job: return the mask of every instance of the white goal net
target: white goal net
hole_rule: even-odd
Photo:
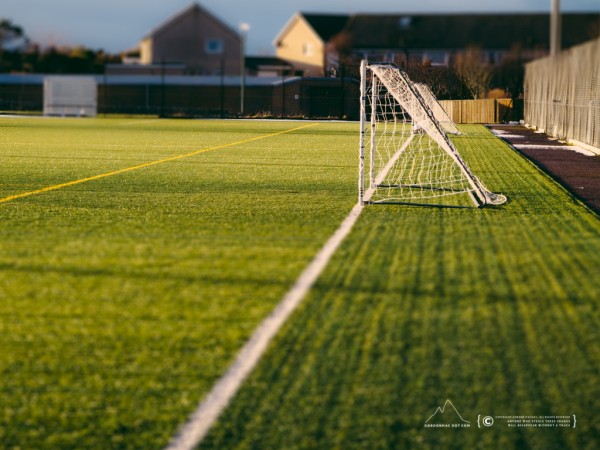
[[[482,206],[488,204],[498,205],[506,202],[506,197],[489,191],[471,171],[446,134],[436,115],[417,87],[404,72],[393,66],[385,64],[368,64],[364,61],[361,66],[361,126],[359,170],[359,203],[407,203],[429,205],[465,206],[471,205]]]
[[[461,134],[455,124],[441,105],[427,84],[419,83],[415,83],[415,86],[422,97],[426,104],[432,111],[435,119],[438,121],[446,133],[458,135]]]
[[[96,116],[97,112],[97,84],[94,77],[86,76],[46,76],[44,79],[44,115],[65,116]]]

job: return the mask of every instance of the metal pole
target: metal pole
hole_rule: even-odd
[[[104,117],[106,117],[108,112],[108,90],[107,75],[107,71],[106,64],[107,66],[106,58],[106,54],[104,57],[104,63],[103,84],[103,96],[102,94],[104,113]]]
[[[552,0],[551,8],[550,35],[550,55],[556,55],[561,49],[561,27],[560,4],[560,0]]]
[[[245,84],[245,78],[246,74],[245,67],[245,44],[247,33],[251,26],[247,23],[241,23],[240,26],[240,46],[241,44],[240,53],[240,92],[240,115],[244,115],[244,106]]]
[[[225,113],[224,103],[225,101],[225,79],[224,81],[225,73],[224,75],[225,69],[225,61],[223,55],[221,58],[221,62],[220,87],[220,117],[224,119]]]
[[[379,101],[378,97],[380,88],[379,85],[380,81],[371,70],[371,102],[370,141],[370,156],[369,184],[370,188],[375,189],[375,152],[377,143],[376,142],[377,120],[377,110]]]
[[[281,118],[285,118],[285,98],[286,100],[285,93],[285,76],[282,71],[282,74],[281,93]]]
[[[165,66],[166,62],[165,64],[164,58],[162,61],[161,59],[161,96],[160,113],[160,117],[165,117],[165,110],[166,100],[165,89],[166,91],[165,82]]]
[[[364,170],[365,148],[365,132],[367,92],[366,91],[366,77],[367,67],[366,69],[367,62],[363,60],[360,67],[361,78],[360,87],[360,126],[359,149],[359,163],[358,186],[358,203],[362,206],[364,203]]]

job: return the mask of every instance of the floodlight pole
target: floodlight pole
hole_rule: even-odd
[[[245,70],[245,45],[247,34],[250,29],[250,25],[248,23],[242,22],[239,27],[240,29],[240,54],[241,52],[240,61],[240,116],[244,115],[244,106],[245,84],[246,71]]]
[[[561,48],[561,27],[560,4],[560,0],[551,0],[551,10],[550,33],[550,54],[555,55],[560,52]]]

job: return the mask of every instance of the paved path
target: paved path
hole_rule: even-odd
[[[556,140],[549,139],[544,133],[538,133],[521,125],[489,125],[490,130],[499,137],[507,142],[564,186],[568,190],[585,203],[593,210],[600,215],[600,156],[596,156],[588,150],[575,146],[568,146]]]

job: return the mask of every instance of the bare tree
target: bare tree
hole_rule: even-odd
[[[453,99],[460,98],[463,90],[462,83],[457,77],[456,73],[451,68],[444,66],[434,66],[429,63],[419,64],[421,63],[410,63],[406,65],[405,69],[411,80],[428,85],[434,95],[439,99]]]
[[[339,72],[338,76],[347,76],[349,75],[360,76],[358,69],[360,62],[357,58],[353,57],[352,52],[354,41],[352,35],[346,31],[342,31],[330,38],[327,51],[329,58],[332,60],[334,68]]]
[[[457,54],[454,67],[458,77],[467,87],[471,95],[475,99],[485,97],[490,85],[493,72],[492,66],[485,60],[484,55],[480,48],[476,47],[468,47],[465,53]]]

